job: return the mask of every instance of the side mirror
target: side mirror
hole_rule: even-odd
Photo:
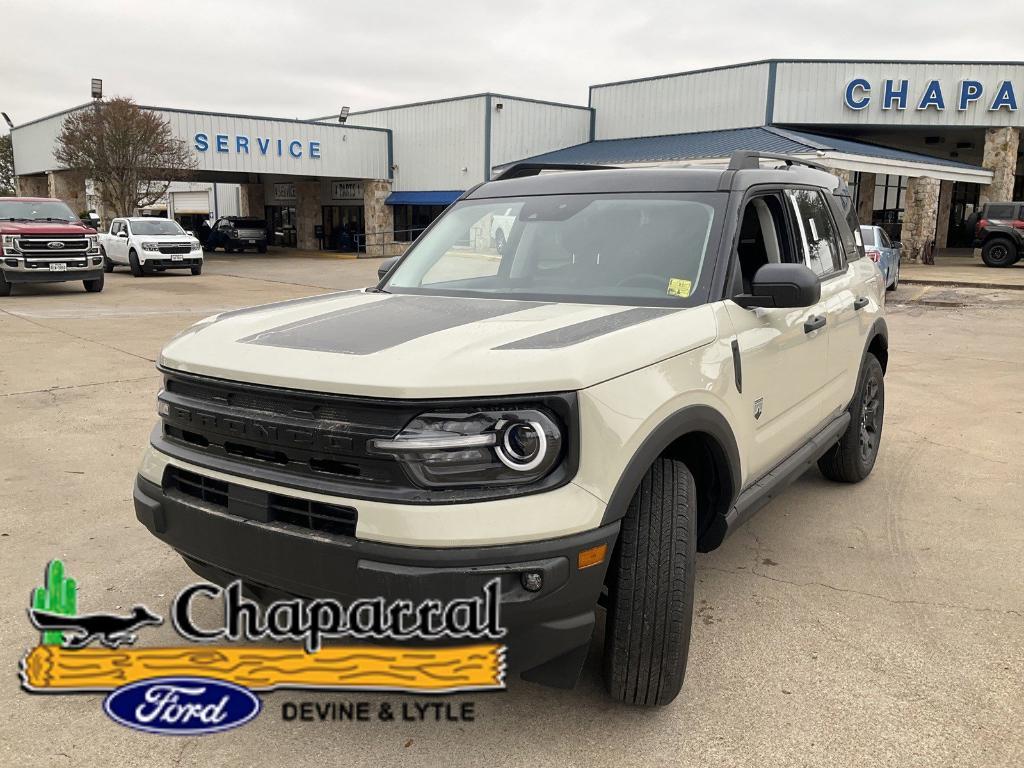
[[[378,278],[382,280],[396,263],[399,259],[399,257],[392,257],[384,260],[378,267]]]
[[[901,250],[903,246],[902,242],[897,240],[898,241],[892,241],[891,244],[894,249],[896,249]]]
[[[194,231],[188,230],[187,229],[186,234],[189,236],[195,236]]]
[[[122,230],[118,232],[117,237],[126,238],[128,237],[128,233],[126,231]]]
[[[734,303],[745,308],[763,307],[768,308],[795,308],[812,306],[820,300],[821,288],[819,277],[809,268],[803,264],[785,263],[770,263],[760,267],[753,278],[750,294],[742,294],[733,298]]]

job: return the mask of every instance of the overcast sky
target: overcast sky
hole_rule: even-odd
[[[652,0],[457,1],[343,0],[176,0],[166,3],[117,2],[113,0],[0,0],[0,107],[18,124],[88,101],[90,76],[103,77],[105,95],[125,95],[147,105],[306,118],[333,113],[344,104],[356,110],[485,91],[585,104],[590,84],[766,58],[896,58],[950,60],[1022,60],[1019,34],[998,34],[1000,18],[1012,27],[1020,21],[1020,0],[988,0],[980,22],[979,5],[947,0],[723,0],[660,2]]]

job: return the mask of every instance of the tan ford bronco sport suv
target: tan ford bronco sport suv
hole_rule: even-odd
[[[844,483],[864,480],[875,463],[883,422],[887,336],[881,273],[864,254],[848,189],[836,176],[791,157],[737,153],[727,169],[557,169],[520,165],[462,195],[385,273],[377,286],[220,314],[200,322],[171,341],[160,355],[159,421],[143,459],[134,492],[138,518],[203,577],[222,584],[239,578],[255,596],[437,598],[472,595],[498,577],[510,668],[528,680],[572,687],[591,644],[598,607],[607,611],[604,651],[606,686],[615,699],[641,705],[666,704],[683,684],[691,627],[696,552],[713,550],[746,519],[816,462],[824,476]],[[497,247],[493,217],[512,223]]]

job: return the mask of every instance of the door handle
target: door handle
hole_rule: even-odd
[[[858,311],[862,309],[869,304],[869,298],[861,296],[854,300],[853,306],[854,310]]]
[[[804,322],[804,331],[806,335],[825,326],[827,321],[825,316],[821,315],[812,315]]]

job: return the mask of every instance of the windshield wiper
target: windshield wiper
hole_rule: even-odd
[[[0,217],[0,221],[23,222],[28,222],[32,220],[22,217]]]

